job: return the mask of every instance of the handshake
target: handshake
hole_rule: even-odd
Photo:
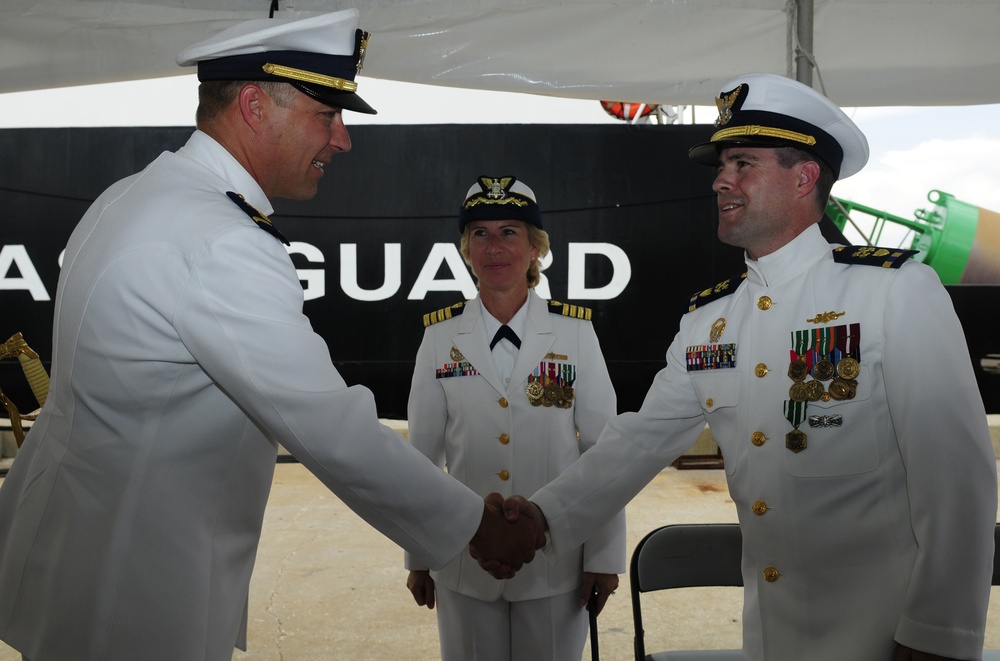
[[[512,578],[521,567],[532,560],[536,550],[545,546],[546,520],[540,509],[522,496],[513,496],[505,500],[500,493],[490,493],[484,500],[484,512],[478,529],[469,544],[470,553],[483,569],[499,580]]]

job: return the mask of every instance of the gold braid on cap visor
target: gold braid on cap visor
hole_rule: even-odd
[[[757,125],[742,126],[727,128],[717,132],[711,137],[711,142],[724,141],[735,137],[756,136],[775,138],[797,142],[812,146],[816,144],[816,139],[812,136],[788,130],[768,127]]]
[[[323,75],[303,70],[270,63],[265,63],[262,68],[265,73],[272,75],[291,79],[309,83],[317,84],[348,92],[355,92],[358,87],[356,82],[340,78]]]

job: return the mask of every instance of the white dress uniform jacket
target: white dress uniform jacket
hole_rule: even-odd
[[[548,518],[553,549],[576,545],[692,443],[707,420],[723,452],[728,481],[743,531],[744,647],[747,660],[882,661],[892,658],[893,639],[913,648],[962,659],[980,658],[990,586],[997,493],[995,456],[963,332],[946,292],[932,269],[910,260],[897,269],[834,262],[832,249],[815,225],[777,252],[747,264],[749,273],[733,292],[685,315],[667,355],[667,366],[657,376],[640,411],[613,418],[597,445],[558,480],[532,496]],[[806,447],[798,453],[786,448],[786,436],[793,428],[784,410],[793,382],[788,375],[795,331],[837,327],[850,330],[857,323],[860,370],[853,399],[810,402],[799,430],[806,435]],[[735,365],[689,370],[689,357],[712,345],[735,344]],[[726,322],[720,337],[710,337],[717,320]]]
[[[467,302],[463,313],[427,327],[417,355],[408,408],[410,442],[450,475],[483,496],[496,491],[505,496],[534,492],[560,474],[594,444],[607,421],[616,412],[616,398],[592,323],[550,312],[548,303],[530,290],[524,334],[510,381],[505,385],[496,370],[483,323],[480,298]],[[596,525],[574,544],[566,546],[553,565],[539,556],[509,580],[499,582],[483,571],[467,553],[460,556],[443,569],[431,573],[438,585],[484,601],[537,599],[576,590],[582,583],[582,572],[617,573],[625,572],[625,517],[621,510],[606,524]],[[558,373],[573,374],[574,400],[571,407],[532,405],[525,391],[529,381],[553,369]],[[424,562],[408,553],[405,566],[411,570],[428,569]],[[552,309],[569,310],[569,305]]]
[[[205,134],[197,131],[178,153],[165,153],[141,172],[114,185],[94,203],[70,238],[58,286],[51,393],[0,491],[0,637],[29,658],[44,661],[230,659],[242,631],[250,577],[276,458],[276,443],[280,443],[369,523],[432,566],[442,566],[464,551],[482,516],[482,500],[457,481],[444,479],[438,469],[378,421],[370,390],[347,386],[333,366],[327,347],[302,313],[302,287],[283,244],[257,226],[225,193],[236,190],[265,214],[272,209],[260,188],[231,155]]]

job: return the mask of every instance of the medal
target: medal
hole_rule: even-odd
[[[807,401],[808,397],[806,384],[802,382],[796,382],[789,388],[789,399],[795,402],[799,403]]]
[[[860,375],[860,323],[850,324],[845,340],[844,355],[837,365],[837,372],[840,377],[848,381],[855,379]]]
[[[821,381],[826,381],[832,378],[834,374],[834,365],[829,359],[825,358],[816,363],[813,368],[813,376]]]
[[[535,406],[540,405],[543,391],[543,387],[536,377],[529,377],[529,381],[526,386],[525,391],[530,403]]]
[[[569,386],[564,386],[563,391],[563,396],[564,408],[570,408],[575,397],[575,392],[573,387]]]
[[[551,407],[557,403],[560,397],[561,387],[553,381],[548,383],[544,388],[541,397],[541,404],[546,407]]]
[[[860,364],[856,359],[850,356],[846,356],[837,363],[837,373],[842,379],[847,380],[856,379],[860,372]]]
[[[574,384],[576,376],[576,365],[566,363],[562,364],[542,361],[529,377],[525,392],[530,404],[534,406],[554,407],[568,409],[572,407],[575,396]],[[554,355],[550,353],[547,357]]]
[[[807,440],[806,435],[798,429],[799,426],[805,418],[807,404],[790,401],[786,401],[784,405],[784,411],[786,419],[792,424],[793,429],[786,434],[786,448],[796,453],[800,452],[806,448]]]
[[[463,354],[453,345],[450,350],[450,356],[453,361],[457,362],[461,362],[465,360]]]
[[[803,382],[808,373],[808,368],[804,360],[800,356],[799,358],[791,362],[788,369],[788,375],[794,382]]]
[[[825,389],[820,381],[814,379],[805,383],[806,391],[806,396],[809,401],[819,401],[824,393]]]
[[[831,383],[829,387],[829,393],[832,398],[839,401],[840,401],[850,398],[850,388],[848,384],[845,380],[838,378]]]
[[[786,434],[786,448],[796,453],[798,453],[807,448],[807,438],[806,434],[797,429],[794,429]]]

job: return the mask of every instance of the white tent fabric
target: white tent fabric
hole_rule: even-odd
[[[796,3],[782,0],[281,0],[276,17],[358,7],[362,26],[373,35],[362,75],[399,81],[587,99],[605,99],[677,105],[706,104],[726,80],[741,72],[762,71],[793,75],[788,64],[793,43],[789,15]],[[1000,27],[1000,0],[814,0],[813,57],[817,67],[812,84],[842,106],[957,105],[1000,103],[1000,50],[995,43]],[[0,93],[176,75],[191,72],[174,64],[177,51],[242,19],[267,16],[272,0],[0,0]]]

